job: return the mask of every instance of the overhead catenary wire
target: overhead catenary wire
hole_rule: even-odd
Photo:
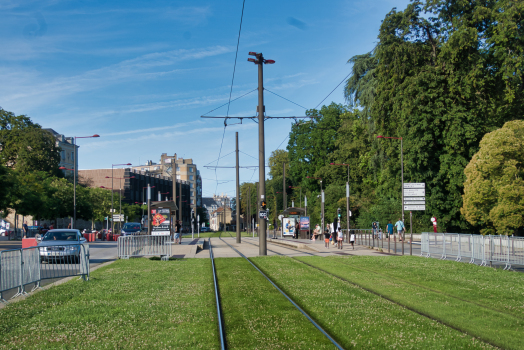
[[[266,88],[264,88],[264,90],[283,99],[302,108],[304,109],[308,109],[306,107],[302,106],[301,105],[286,98],[271,91]]]
[[[316,109],[332,94],[352,73],[353,72],[351,72],[334,88],[314,109]]]
[[[237,41],[237,45],[234,64],[230,93],[228,104],[227,115],[228,117],[229,115],[229,109],[231,101],[232,91],[234,82],[234,78],[236,69],[236,64],[238,55],[238,51],[240,38],[243,19],[243,14],[245,6],[245,0],[243,0],[243,3],[241,15],[239,31]],[[227,123],[227,116],[224,121],[224,128],[219,154],[216,165],[218,166],[218,164],[221,154],[221,152],[224,140]],[[215,167],[215,177],[217,181],[215,192],[217,192],[218,188],[218,182],[217,171]]]

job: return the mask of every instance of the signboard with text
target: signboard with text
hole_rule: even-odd
[[[157,209],[152,209],[151,211],[152,235],[171,235],[171,223],[170,212],[169,208],[159,208]]]
[[[426,207],[425,206],[426,202],[425,201],[425,183],[404,183],[403,186],[403,206],[404,210],[409,211],[425,211]]]

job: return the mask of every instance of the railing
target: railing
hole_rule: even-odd
[[[162,236],[140,235],[131,235],[129,236],[119,237],[117,246],[118,252],[118,258],[125,259],[129,259],[130,257],[151,256],[161,256],[163,260],[167,260],[169,255],[171,254],[171,247],[172,243],[171,236]]]
[[[40,281],[46,279],[61,278],[80,275],[85,280],[89,279],[89,245],[85,244],[76,244],[74,245],[57,245],[42,247],[34,247],[19,249],[0,251],[0,301],[7,302],[2,295],[9,290],[17,288],[18,290],[14,297],[27,294],[25,289],[27,285],[34,284],[32,291],[40,287]]]
[[[505,264],[504,269],[510,269],[512,265],[524,265],[524,238],[520,237],[511,237],[503,235],[492,235],[484,236],[480,235],[449,233],[433,233],[423,232],[421,238],[421,256],[432,257],[443,259],[455,258],[456,261],[463,261],[471,263],[479,263],[482,267],[488,264]]]

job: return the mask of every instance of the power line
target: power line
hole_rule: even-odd
[[[237,61],[239,44],[241,31],[243,19],[243,15],[245,4],[245,0],[243,0],[243,4],[242,8],[240,24],[237,42],[236,54],[235,57],[234,68],[233,73],[231,86],[230,90],[230,94],[227,112],[226,116],[230,115],[229,114],[230,105],[234,79],[236,68],[236,63]]]
[[[229,109],[231,101],[232,92],[236,67],[237,58],[238,54],[239,43],[240,37],[243,18],[243,14],[245,5],[245,0],[243,0],[243,3],[241,15],[240,26],[238,35],[236,52],[232,80],[230,91],[230,95],[228,105],[227,115],[228,117],[229,113]],[[218,168],[218,164],[220,157],[222,148],[227,124],[226,121],[227,121],[227,116],[224,121],[224,128],[219,154],[216,165]],[[216,188],[215,192],[217,192],[218,186],[218,182],[217,171],[215,167],[215,177],[217,181]]]
[[[214,160],[206,164],[207,165],[208,165],[213,162],[217,161],[222,158],[224,158],[231,154],[235,152],[236,151],[234,151],[230,152],[231,153],[225,155],[221,157],[216,160]]]
[[[292,101],[277,94],[271,91],[266,88],[263,89],[285,100],[298,106],[302,108],[307,109],[307,108],[300,105],[299,104]]]
[[[352,73],[353,72],[351,72],[334,88],[314,109],[316,109],[332,94]]]
[[[248,95],[253,92],[259,90],[256,88],[232,100],[231,100],[227,103],[225,103],[213,109],[206,113],[204,114],[208,114],[224,106],[229,104],[230,103],[235,101]]]

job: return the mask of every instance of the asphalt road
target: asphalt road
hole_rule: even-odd
[[[89,242],[90,260],[90,267],[92,268],[100,264],[117,259],[117,242],[99,241]],[[51,278],[59,274],[63,274],[64,272],[74,274],[79,270],[74,268],[79,265],[71,265],[51,262],[53,263],[43,263],[41,266],[41,275],[48,278],[41,280],[41,287],[59,280],[59,278]],[[3,238],[5,237],[0,237],[0,251],[12,249],[20,249],[22,245],[21,241],[8,241]],[[3,293],[3,298],[7,300],[17,293],[17,289],[13,289]],[[33,287],[32,283],[25,288],[28,293]]]

